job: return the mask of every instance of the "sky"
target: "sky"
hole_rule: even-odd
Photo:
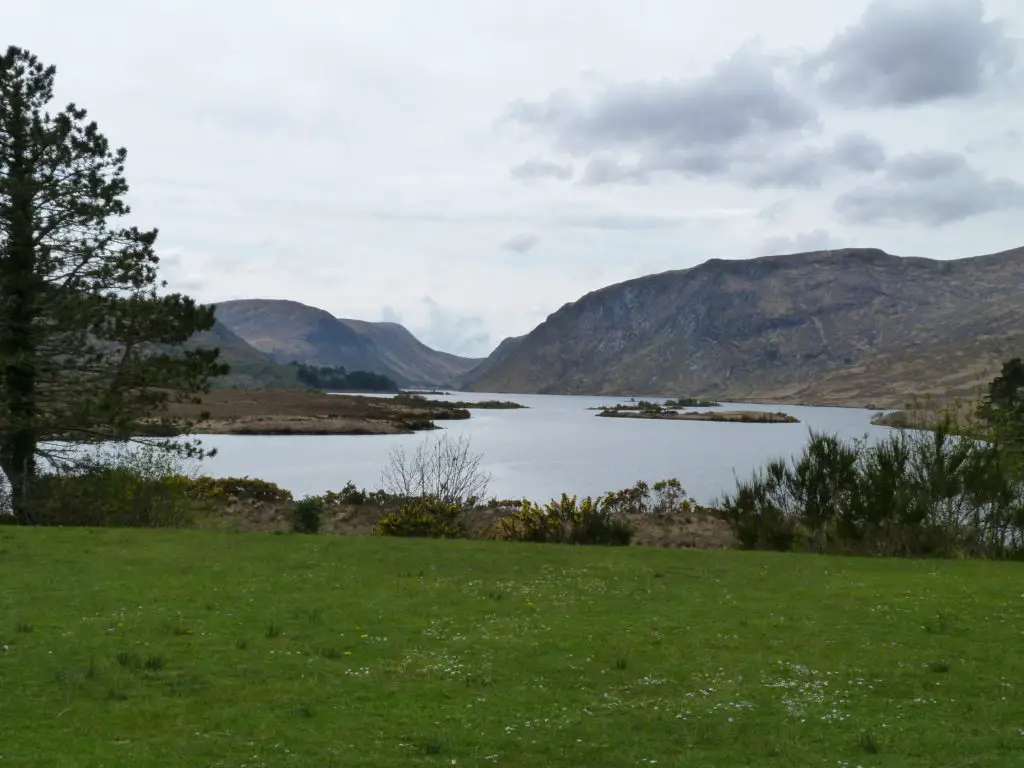
[[[846,247],[877,247],[898,255],[959,258],[1024,246],[1024,4],[1017,0],[722,0],[706,4],[673,0],[434,0],[290,0],[0,0],[0,26],[7,40],[57,67],[57,100],[84,107],[114,145],[127,147],[133,224],[160,228],[161,273],[171,287],[207,302],[244,298],[288,298],[322,308],[340,317],[401,322],[435,349],[483,357],[505,337],[526,333],[564,304],[611,283],[707,261]]]

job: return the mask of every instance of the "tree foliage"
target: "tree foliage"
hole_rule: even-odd
[[[347,372],[344,367],[333,367],[301,364],[296,361],[291,364],[296,370],[296,375],[301,383],[312,389],[323,390],[389,392],[398,392],[398,386],[396,382],[385,375],[367,371],[358,371]]]
[[[217,350],[180,348],[193,334],[213,326],[213,311],[180,294],[162,294],[157,277],[156,230],[143,230],[123,223],[132,211],[126,203],[125,150],[113,148],[84,110],[73,104],[51,113],[56,70],[22,49],[11,47],[0,58],[0,465],[11,484],[15,514],[24,522],[32,522],[26,500],[41,457],[51,464],[69,460],[70,452],[41,446],[47,439],[87,442],[129,438],[171,400],[192,399],[207,389],[209,377],[227,372],[217,361]],[[196,444],[177,443],[178,450],[197,452]]]
[[[993,430],[996,438],[1020,448],[1024,446],[1024,362],[1019,358],[1013,358],[1003,364],[1000,374],[989,384],[988,391],[981,404],[980,414]]]

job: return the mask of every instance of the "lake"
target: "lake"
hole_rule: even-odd
[[[629,400],[623,397],[606,397],[461,393],[430,397],[445,400],[513,400],[529,407],[515,410],[474,410],[469,421],[436,422],[454,436],[467,435],[491,477],[490,496],[546,501],[563,493],[592,496],[631,486],[637,481],[678,478],[687,492],[700,502],[710,503],[772,458],[800,453],[811,429],[853,438],[878,439],[890,430],[869,424],[874,411],[859,409],[722,403],[726,409],[783,411],[801,420],[800,424],[752,424],[599,418],[591,408]],[[410,453],[423,441],[435,440],[441,431],[403,435],[367,436],[249,436],[207,435],[202,438],[205,447],[218,449],[218,455],[203,462],[203,472],[218,476],[250,476],[275,482],[297,496],[341,489],[348,480],[367,490],[380,487],[381,472],[392,450],[400,446]]]

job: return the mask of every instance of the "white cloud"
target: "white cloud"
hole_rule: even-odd
[[[950,196],[993,190],[984,180],[1024,181],[1024,155],[997,128],[1017,122],[1016,104],[980,93],[998,76],[1001,83],[1014,74],[1008,41],[1024,36],[1024,7],[1014,0],[942,0],[943,16],[926,29],[895,0],[722,0],[706,5],[665,0],[486,3],[463,0],[418,5],[400,0],[216,2],[130,3],[125,0],[35,0],[4,5],[4,37],[58,66],[58,101],[84,105],[114,144],[127,146],[130,199],[140,226],[159,226],[167,280],[205,301],[247,297],[292,298],[346,317],[399,318],[431,345],[477,355],[507,336],[524,333],[561,305],[605,284],[650,271],[691,266],[710,258],[745,258],[769,244],[852,243],[944,259],[1020,246],[1015,210],[962,205]],[[958,28],[941,20],[968,19],[972,33],[955,58],[919,81],[910,69],[888,84],[871,78],[861,32],[879,19],[899,18],[907,40]],[[975,149],[957,187],[924,211],[915,205],[914,180],[901,175],[895,221],[879,219],[894,161],[913,153],[959,153]],[[815,81],[800,82],[791,63],[822,55]],[[700,102],[720,110],[700,124],[675,108]],[[533,105],[528,127],[506,119],[513,104]],[[756,93],[781,94],[778,103],[752,99]],[[639,106],[659,120],[637,123]],[[625,184],[636,167],[651,173]],[[702,129],[720,127],[724,143]]]

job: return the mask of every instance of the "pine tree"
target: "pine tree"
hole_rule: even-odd
[[[213,309],[180,294],[163,294],[157,276],[156,231],[118,225],[131,212],[124,199],[129,189],[124,177],[126,150],[113,148],[82,109],[73,104],[50,114],[56,68],[45,66],[31,53],[12,46],[0,58],[0,465],[10,484],[16,520],[31,523],[31,485],[42,460],[51,465],[68,456],[67,445],[129,438],[149,429],[171,400],[194,400],[207,389],[209,377],[226,372],[217,361],[218,350],[183,350],[180,345],[196,333],[213,326]],[[198,444],[164,441],[164,448],[195,454]]]

